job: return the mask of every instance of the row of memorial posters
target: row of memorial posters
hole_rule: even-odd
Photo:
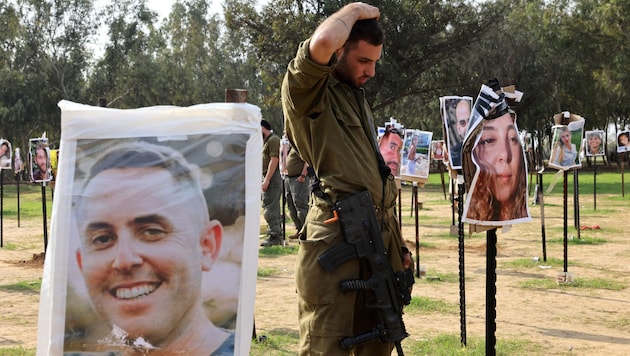
[[[28,167],[31,181],[36,182],[48,182],[54,179],[53,171],[56,165],[57,150],[50,150],[48,146],[48,142],[46,138],[34,138],[29,140]],[[19,148],[16,148],[14,155],[12,145],[8,140],[0,139],[0,169],[5,170],[9,170],[13,169],[15,173],[21,172],[24,168],[24,166]]]

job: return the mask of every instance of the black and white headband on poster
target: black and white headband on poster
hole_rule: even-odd
[[[12,157],[12,152],[13,154],[11,143],[8,141],[4,139],[0,139],[0,169],[11,169]]]
[[[403,141],[403,137],[405,130],[404,126],[395,119],[396,118],[391,117],[389,122],[386,122],[384,127],[378,127],[377,134],[379,146],[379,150],[386,164],[390,169],[392,175],[396,178],[400,178],[401,170],[401,154]]]
[[[485,111],[477,110],[479,115],[472,131],[468,132],[464,147],[464,176],[470,183],[463,213],[463,221],[475,225],[502,226],[531,221],[531,216],[527,205],[528,196],[527,165],[524,148],[520,138],[516,120],[516,115],[510,108],[502,88],[498,88],[497,92],[493,91],[493,99]],[[487,90],[491,87],[483,86],[482,91]],[[476,102],[473,111],[481,104]]]
[[[579,168],[582,166],[580,153],[583,149],[583,130],[585,122],[584,117],[567,112],[565,112],[554,115],[554,125],[552,128],[552,136],[551,151],[548,166],[559,170],[560,171]]]
[[[584,145],[585,147],[585,156],[605,156],[605,139],[604,141],[605,133],[603,130],[593,130],[591,131],[585,131],[585,139],[586,141]]]
[[[48,145],[48,139],[44,137],[32,138],[29,141],[29,172],[31,181],[37,183],[43,183],[52,181],[53,179],[50,160],[50,151]]]
[[[440,104],[443,121],[446,134],[446,147],[448,154],[448,161],[452,169],[461,169],[461,151],[466,132],[468,128],[472,104],[472,97],[466,96],[446,96],[440,98]]]
[[[38,320],[38,351],[47,354],[123,354],[156,352],[163,354],[248,354],[252,335],[258,241],[244,238],[258,235],[261,164],[262,138],[260,131],[260,110],[253,105],[224,103],[195,105],[187,108],[167,106],[122,110],[84,105],[61,101],[62,127],[58,167],[51,232],[43,279]]]

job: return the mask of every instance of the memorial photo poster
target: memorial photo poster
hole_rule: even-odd
[[[475,140],[471,152],[464,152],[464,155],[468,154],[474,163],[475,171],[465,204],[463,214],[465,222],[478,225],[501,226],[530,221],[531,217],[527,202],[528,197],[527,164],[523,144],[520,138],[515,115],[508,113],[491,120],[482,119],[481,124],[481,129],[475,132],[477,136],[470,136]]]
[[[430,161],[430,148],[432,140],[432,132],[418,130],[408,129],[405,132],[403,147],[401,173],[401,179],[412,181],[423,181],[427,179],[429,175]]]
[[[379,150],[383,158],[385,163],[390,169],[392,175],[396,178],[400,178],[401,170],[401,159],[403,140],[405,130],[403,125],[399,123],[394,118],[390,118],[390,121],[385,123],[385,127],[377,127],[377,134]]]
[[[123,355],[134,353],[205,355],[214,354],[247,354],[251,345],[258,247],[262,137],[260,131],[261,110],[250,104],[215,103],[184,107],[164,106],[124,110],[96,107],[61,101],[62,132],[51,227],[51,237],[44,268],[38,322],[38,355]]]
[[[15,149],[14,160],[14,171],[16,174],[23,171],[24,167],[20,149],[18,148]]]
[[[12,157],[12,146],[10,142],[4,139],[0,139],[0,169],[11,169]]]
[[[586,156],[605,156],[605,132],[602,130],[594,130],[590,131],[585,131],[585,140],[584,144]]]
[[[630,131],[626,131],[618,133],[617,138],[617,151],[618,153],[625,152],[629,152],[630,150]]]
[[[450,164],[452,169],[462,169],[461,158],[462,145],[466,134],[473,104],[472,97],[466,96],[446,96],[440,98],[440,104],[446,135],[446,145]]]
[[[41,183],[49,182],[53,180],[50,157],[50,150],[48,146],[48,138],[31,138],[29,141],[29,171],[32,182]]]
[[[444,140],[435,140],[437,141],[432,141],[431,146],[431,159],[435,161],[443,161],[445,152],[444,153],[445,148],[445,144]]]
[[[548,166],[560,170],[567,170],[581,167],[581,158],[579,153],[582,151],[583,138],[583,129],[585,120],[578,120],[567,123],[569,125],[554,125],[552,128],[552,139],[551,152]]]

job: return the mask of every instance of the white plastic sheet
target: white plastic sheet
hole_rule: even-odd
[[[96,107],[61,101],[62,127],[51,227],[42,283],[38,325],[38,355],[125,354],[132,350],[167,350],[175,345],[186,354],[207,355],[230,334],[234,336],[234,355],[248,354],[252,335],[258,244],[262,137],[260,131],[260,109],[250,104],[217,103],[183,107],[164,106],[124,110]],[[151,163],[152,155],[148,152],[146,161],[138,158],[138,147],[150,152],[160,151],[159,157],[167,157],[169,169]],[[191,339],[205,335],[200,346],[196,340],[186,344],[180,337]],[[191,178],[195,183],[185,188],[177,182]],[[208,210],[194,202],[197,195]],[[203,319],[194,314],[200,304]],[[205,347],[203,352],[192,351],[199,346]],[[182,173],[175,179],[172,170]],[[125,156],[125,150],[135,153]]]

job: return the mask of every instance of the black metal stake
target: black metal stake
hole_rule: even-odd
[[[445,167],[442,161],[438,161],[438,165],[440,170],[440,174],[442,186],[444,197],[445,201],[447,199],[446,192],[445,182],[444,177],[444,169]]]
[[[413,184],[413,191],[412,196],[414,197],[415,205],[414,203],[415,219],[415,230],[416,252],[416,277],[421,279],[420,268],[420,256],[419,252],[420,248],[419,234],[418,205],[418,185],[415,181]]]
[[[621,170],[622,188],[622,197],[625,197],[625,190],[624,173],[624,160],[622,156],[620,154],[621,166],[620,164]],[[627,156],[627,151],[626,153],[626,158]]]
[[[456,200],[454,196],[455,186],[454,180],[451,177],[450,181],[451,191],[450,198],[451,196],[451,200],[452,220],[452,226],[455,226],[455,202]]]
[[[564,181],[563,186],[564,190],[563,201],[563,246],[564,250],[563,259],[564,257],[563,271],[566,273],[568,270],[568,235],[567,210],[568,200],[567,187],[567,183],[568,173],[565,169],[564,174]]]
[[[44,242],[44,253],[46,253],[47,247],[48,238],[47,233],[47,219],[46,198],[46,186],[45,182],[43,183],[42,184],[42,200],[43,220]]]
[[[0,248],[3,247],[3,199],[4,175],[4,170],[0,170]]]
[[[574,195],[573,193],[574,201],[574,224],[575,228],[577,231],[577,238],[579,239],[581,238],[580,233],[581,229],[580,231],[579,204],[579,190],[578,179],[579,175],[577,170],[573,170],[574,180],[573,179],[574,185]]]
[[[463,209],[463,204],[460,203],[463,201],[465,186],[464,184],[459,184],[458,193],[458,212],[459,216],[458,225],[458,242],[459,264],[459,282],[460,288],[459,292],[460,296],[460,336],[462,345],[466,346],[467,342],[466,337],[466,312],[465,283],[464,244],[464,226],[462,221]]]
[[[544,207],[543,178],[543,174],[538,172],[538,179],[539,183],[538,190],[538,202],[540,206],[541,212],[541,230],[543,261],[547,262],[546,243],[546,235],[545,224],[544,211]]]
[[[280,178],[282,179],[282,206],[281,210],[282,222],[282,240],[285,241],[286,237],[286,193],[285,182],[284,178]]]
[[[496,242],[497,244],[496,227],[486,232],[487,240],[486,280],[486,356],[495,356],[496,352],[495,348],[496,342],[496,269],[496,257],[497,253]]]
[[[20,227],[20,186],[21,174],[19,173],[17,174],[16,175],[16,182],[17,202],[17,215],[18,227]]]
[[[398,190],[398,203],[396,209],[397,209],[399,224],[399,226],[402,232],[402,224],[403,226],[402,219],[402,190],[400,187]]]
[[[593,164],[594,168],[593,175],[593,179],[594,185],[593,183],[594,201],[594,210],[596,210],[596,193],[597,189],[596,186],[597,167],[596,160],[596,156],[594,156],[593,159]]]

